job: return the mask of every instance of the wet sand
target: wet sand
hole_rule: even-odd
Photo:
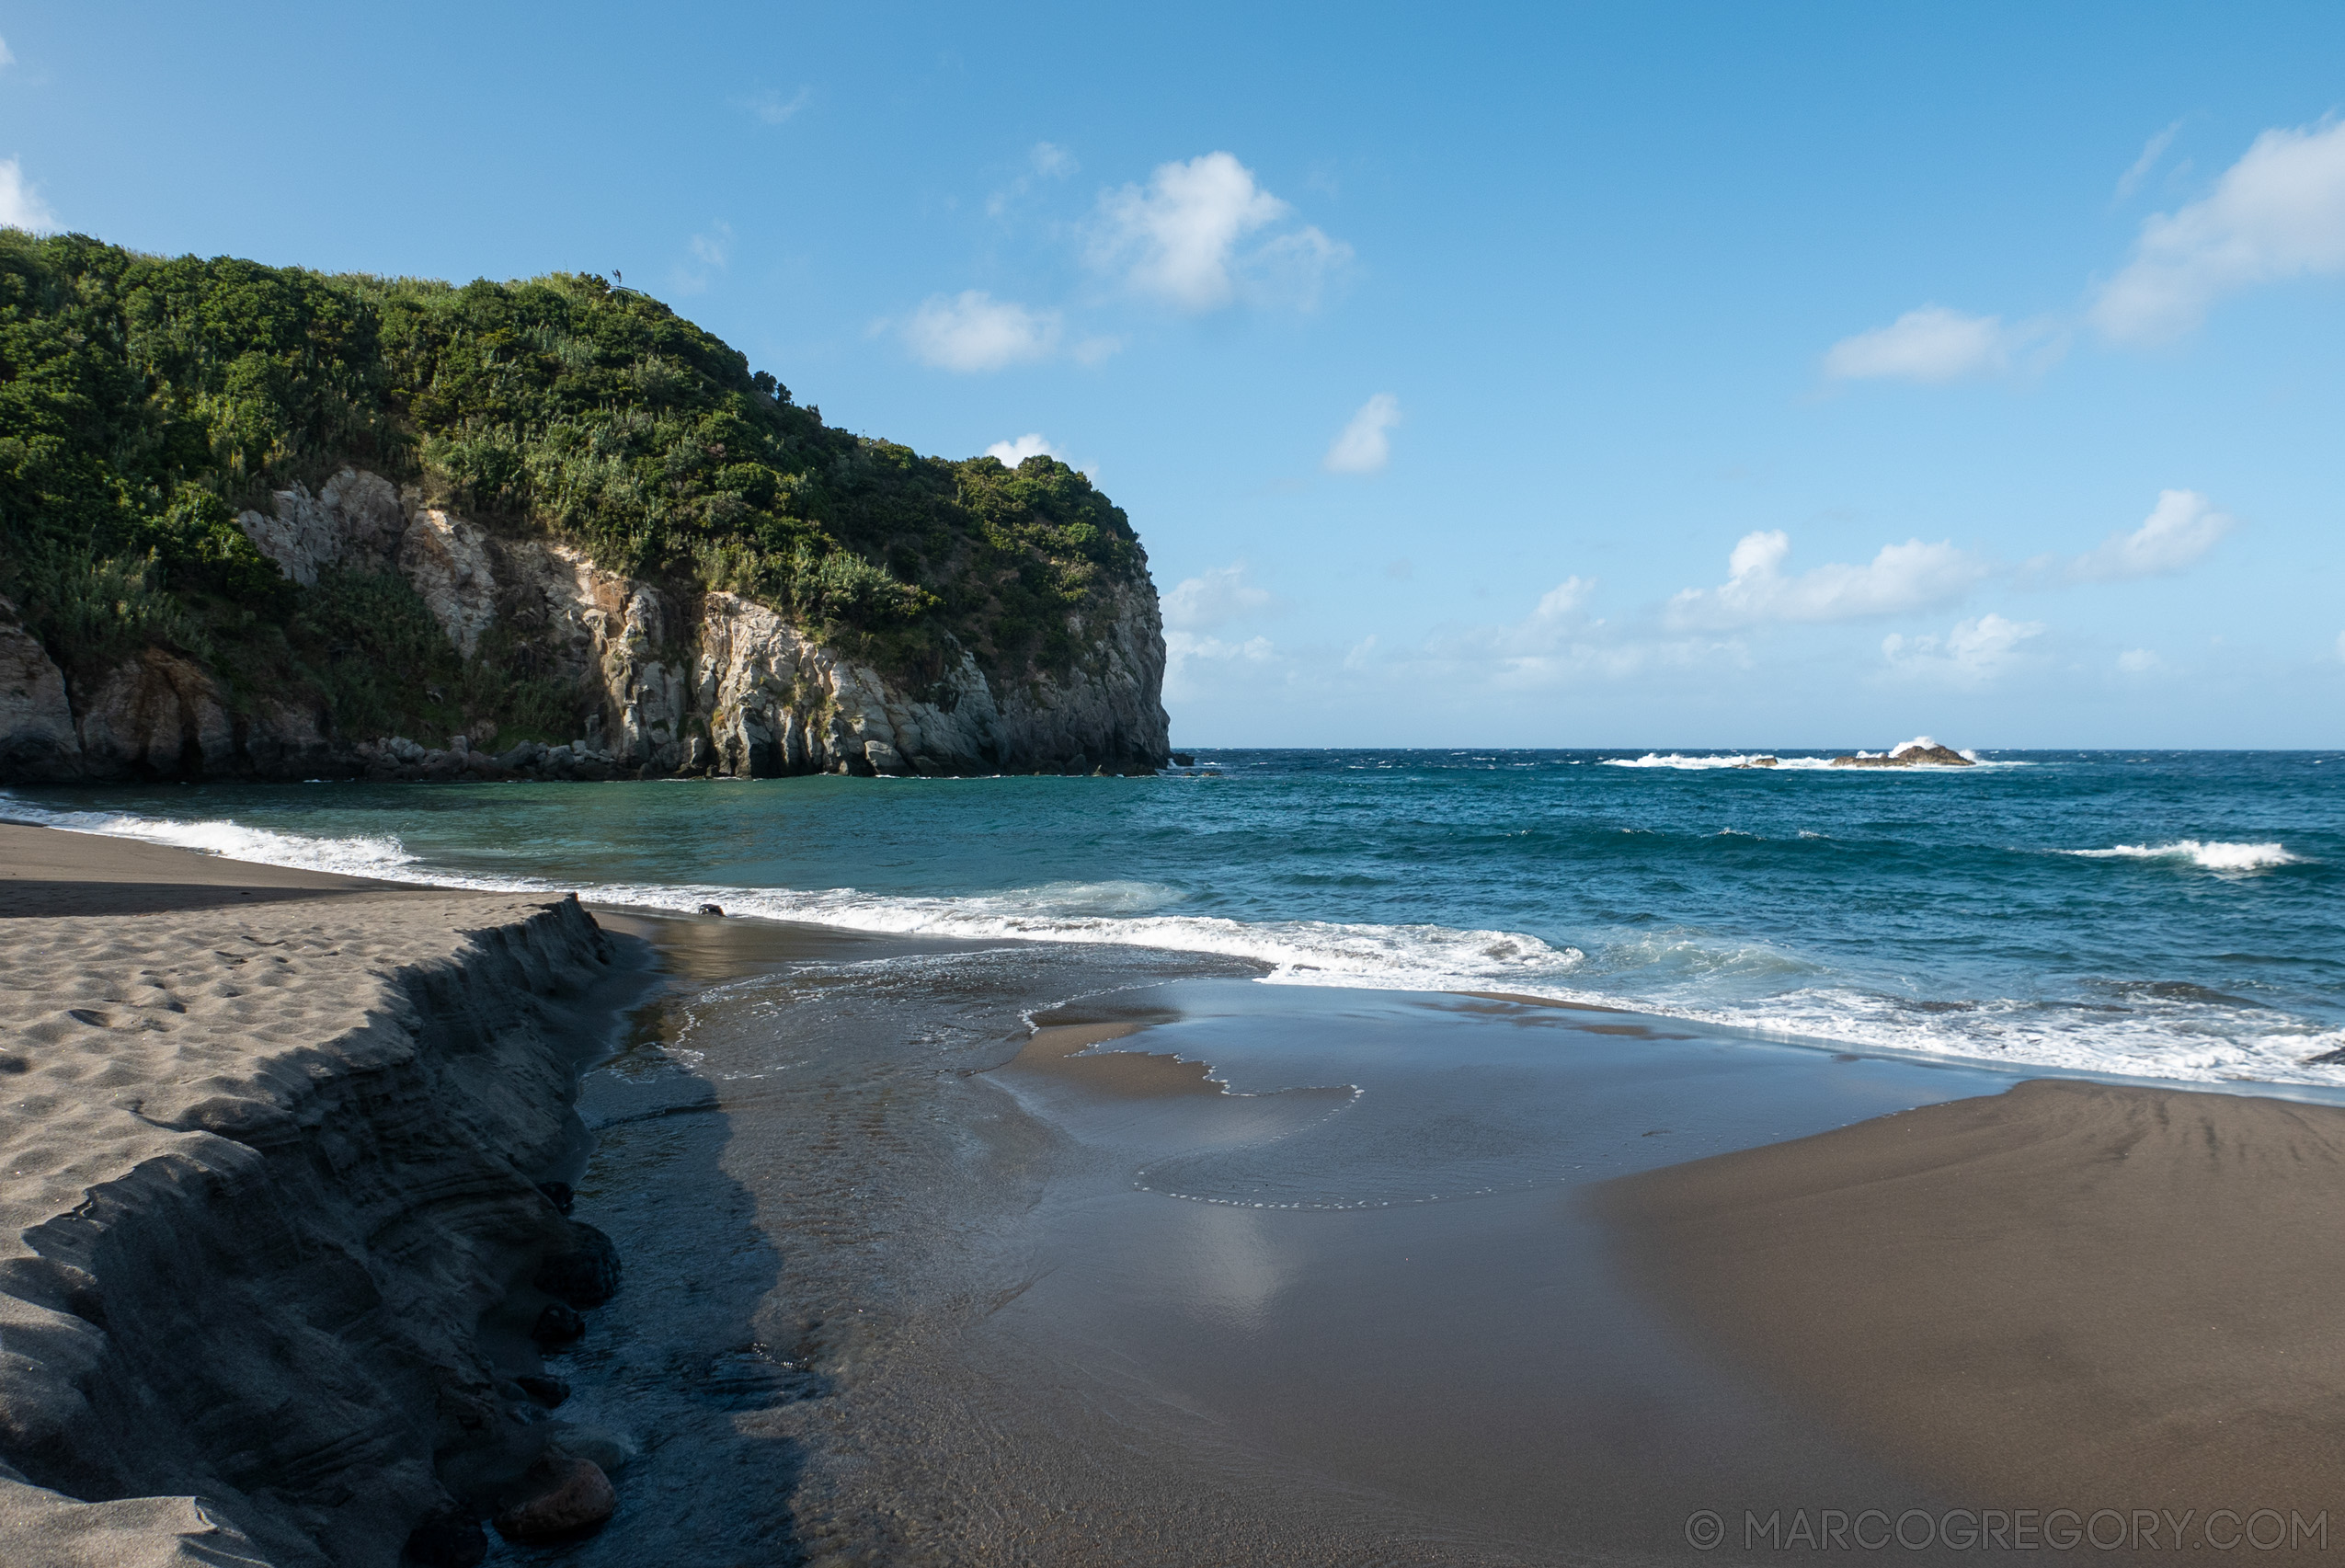
[[[2033,1081],[1999,1096],[1935,1105],[1824,1135],[1634,1176],[1601,1190],[1598,1205],[1632,1274],[1673,1313],[1799,1406],[1816,1412],[1911,1472],[1938,1477],[1974,1505],[2236,1514],[2231,1530],[2259,1508],[2330,1517],[2345,1551],[2345,1351],[2337,1319],[2345,1292],[2345,1110],[2333,1105],[2065,1081]]]

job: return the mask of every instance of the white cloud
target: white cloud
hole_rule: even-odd
[[[52,230],[58,226],[55,215],[40,195],[38,189],[25,180],[18,159],[0,159],[0,225],[39,232]]]
[[[1883,639],[1881,651],[1893,675],[1934,681],[1969,689],[1985,684],[2012,666],[2020,645],[2046,630],[2042,623],[2016,623],[1991,612],[1977,618],[1957,623],[1946,636],[1922,635],[1910,638],[1893,633]]]
[[[2156,672],[2164,663],[2155,651],[2144,648],[2135,648],[2122,653],[2116,661],[2120,670],[2129,675],[2145,675]]]
[[[2345,270],[2345,123],[2328,123],[2306,129],[2266,131],[2220,178],[2213,193],[2169,214],[2156,214],[2145,220],[2133,260],[2102,290],[2090,316],[2106,337],[2122,341],[2156,343],[2194,328],[2215,298],[2236,290],[2294,277]]]
[[[2078,581],[2116,581],[2174,573],[2196,561],[2238,524],[2236,520],[2215,509],[2208,498],[2192,490],[2161,490],[2157,504],[2144,523],[2133,532],[2113,534],[2098,548],[2069,562],[2064,575]]]
[[[1830,622],[1907,612],[1946,603],[1960,598],[1989,573],[1987,564],[1945,542],[1928,544],[1917,539],[1884,546],[1868,565],[1825,564],[1796,577],[1785,577],[1780,568],[1791,550],[1788,534],[1780,530],[1745,534],[1729,555],[1730,581],[1713,589],[1684,589],[1669,601],[1665,616],[1671,626],[1728,628],[1770,621]]]
[[[2121,200],[2132,195],[2159,161],[2185,122],[2179,120],[2146,140],[2139,156],[2119,179],[2115,190],[2115,197]]]
[[[1269,608],[1275,596],[1250,582],[1248,566],[1242,561],[1182,581],[1161,597],[1161,605],[1164,626],[1191,633],[1209,629]]]
[[[1007,467],[1015,469],[1026,459],[1033,456],[1043,455],[1063,460],[1063,454],[1039,433],[1027,433],[1013,440],[995,442],[985,449],[985,455],[991,456]]]
[[[1309,308],[1326,275],[1350,258],[1350,248],[1310,226],[1275,238],[1244,256],[1239,248],[1250,236],[1291,214],[1289,204],[1259,187],[1253,173],[1227,152],[1213,152],[1184,162],[1168,162],[1155,169],[1146,189],[1132,184],[1103,194],[1089,255],[1093,266],[1120,273],[1132,290],[1194,315],[1215,311],[1235,303],[1241,281],[1250,281],[1266,295],[1287,298]]]
[[[1933,304],[1905,313],[1890,325],[1848,338],[1834,345],[1824,357],[1824,372],[1836,379],[1898,379],[1935,384],[1971,376],[2001,373],[2010,369],[2016,357],[2037,346],[2058,352],[2057,334],[2042,323],[2007,325],[1998,316],[1973,316]]]
[[[917,358],[931,365],[961,372],[985,372],[1047,358],[1056,349],[1062,329],[1057,312],[1033,310],[1008,301],[995,301],[985,292],[970,290],[952,298],[932,296],[903,326],[903,337]]]
[[[1571,576],[1544,593],[1527,614],[1512,624],[1467,627],[1430,638],[1417,657],[1390,661],[1450,691],[1461,685],[1481,685],[1513,691],[1544,691],[1597,681],[1619,681],[1658,670],[1687,670],[1748,663],[1747,653],[1738,642],[1700,637],[1659,637],[1646,630],[1619,625],[1586,612],[1597,585],[1594,579]]]
[[[1387,392],[1372,395],[1356,412],[1331,445],[1323,459],[1323,466],[1331,473],[1367,474],[1382,470],[1390,460],[1390,441],[1387,432],[1401,419],[1396,396]]]
[[[766,89],[747,100],[746,107],[750,114],[761,122],[770,125],[778,125],[786,122],[806,107],[810,100],[811,88],[802,86],[796,93],[785,99],[776,89]]]
[[[1020,199],[1033,189],[1036,180],[1064,178],[1077,171],[1080,166],[1068,149],[1046,141],[1036,143],[1028,155],[1028,173],[1020,175],[1006,187],[989,195],[985,205],[989,216],[1000,218]]]
[[[0,67],[5,67],[16,63],[16,58],[4,39],[0,39]]]

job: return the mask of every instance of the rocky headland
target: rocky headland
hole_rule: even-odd
[[[133,254],[75,235],[42,238],[0,233],[0,784],[342,777],[645,777],[1150,771],[1169,761],[1161,618],[1144,553],[1123,511],[1055,459],[946,461],[829,426],[773,377],[648,297],[575,274],[463,287]]]

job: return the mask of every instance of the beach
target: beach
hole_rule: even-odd
[[[365,1312],[333,1319],[331,1276],[275,1272],[230,1251],[182,1263],[175,1299],[250,1303],[249,1270],[349,1360],[337,1421],[407,1434],[405,1465],[359,1457],[292,1504],[254,1490],[282,1452],[223,1462],[200,1422],[166,1444],[108,1436],[98,1449],[146,1453],[143,1470],[9,1478],[0,1536],[61,1562],[103,1562],[127,1539],[224,1561],[381,1562],[431,1501],[432,1401],[405,1368],[514,1353],[481,1330],[528,1268],[532,1181],[559,1169],[626,1264],[626,1286],[541,1367],[573,1389],[559,1418],[608,1441],[619,1503],[606,1528],[564,1550],[564,1562],[1541,1563],[1779,1557],[1783,1534],[1873,1512],[1932,1537],[1899,1562],[2032,1556],[2042,1517],[1965,1545],[1952,1532],[1979,1511],[2119,1511],[2128,1539],[2096,1558],[2155,1557],[2133,1512],[2323,1512],[2344,1374],[2324,1327],[2340,1253],[2330,1237],[2345,1116],[2329,1104],[2040,1078],[1969,1064],[1808,1047],[1694,1023],[1525,997],[1259,985],[1259,962],[1133,946],[916,937],[601,907],[599,940],[658,970],[654,993],[516,968],[503,988],[532,995],[504,1032],[501,1117],[337,1155],[375,1208],[329,1185],[308,1201],[385,1280],[408,1258],[381,1240],[427,1209],[479,1265],[409,1284],[443,1337],[392,1355]],[[209,1215],[226,1197],[186,1184],[151,1194],[128,1178],[239,1129],[185,1133],[190,1059],[208,1087],[295,1059],[312,1086],[351,1070],[349,1018],[390,975],[491,965],[474,932],[575,920],[558,900],[383,886],[42,829],[7,834],[8,1029],[32,1065],[13,1080],[11,1232],[37,1237],[104,1189],[128,1236],[143,1204]],[[234,943],[286,942],[299,983],[139,1016],[211,1032],[170,1058],[114,1047],[55,1069],[74,1008],[117,1017],[168,954],[232,953]],[[523,1151],[452,1217],[418,1183],[486,1140]],[[184,1398],[129,1310],[75,1329],[169,1400]],[[48,1449],[11,1381],[7,1463]],[[462,985],[411,989],[407,1017],[463,1013]],[[330,1143],[335,1122],[294,1111],[276,1148]],[[109,1253],[109,1300],[137,1301],[138,1253]],[[409,1027],[393,1057],[428,1059],[431,1029]],[[12,1282],[9,1311],[60,1314]],[[404,1482],[352,1486],[371,1463]]]

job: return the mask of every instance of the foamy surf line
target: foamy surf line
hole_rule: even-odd
[[[2159,845],[2119,845],[2104,849],[2074,850],[2059,852],[2081,858],[2097,859],[2163,860],[2179,862],[2215,871],[2250,871],[2304,863],[2305,857],[2290,853],[2279,842],[2242,842],[2185,839]]]
[[[1507,991],[1543,1001],[1603,1006],[1750,1034],[1784,1043],[2124,1077],[2203,1082],[2345,1086],[2345,1067],[2307,1059],[2345,1047],[2345,1036],[2259,1009],[2218,1018],[2185,1009],[2112,1022],[2061,1018],[2062,1009],[2012,1001],[1969,1013],[1916,1017],[1893,999],[1835,985],[1813,986],[1724,1006],[1587,989],[1561,979],[1586,962],[1583,951],[1517,933],[1310,921],[1250,923],[1220,917],[1099,912],[1103,906],[1142,910],[1164,891],[1138,884],[1063,884],[990,896],[887,898],[843,888],[811,892],[702,884],[572,884],[536,877],[463,875],[429,866],[392,836],[319,839],[223,821],[177,822],[108,813],[51,811],[7,801],[14,818],[70,831],[138,839],[250,862],[443,887],[528,894],[575,894],[589,902],[687,915],[712,902],[735,914],[874,933],[965,940],[1126,945],[1249,959],[1265,965],[1264,983],[1429,992]],[[2153,850],[2069,852],[2096,856],[2139,853],[2187,861],[2183,844],[2228,849],[2184,841]]]

